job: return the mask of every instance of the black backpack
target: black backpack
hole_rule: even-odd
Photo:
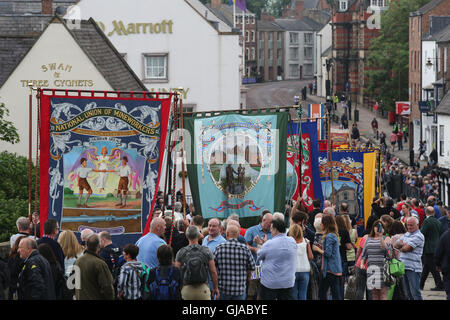
[[[208,258],[201,250],[200,246],[189,246],[183,255],[180,260],[184,261],[182,267],[182,279],[184,285],[196,284],[207,283],[209,279],[209,275]]]

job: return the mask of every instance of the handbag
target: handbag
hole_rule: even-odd
[[[389,271],[392,276],[401,276],[405,274],[405,267],[404,263],[394,258],[393,259],[388,261],[389,265]]]

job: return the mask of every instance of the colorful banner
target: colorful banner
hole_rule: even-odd
[[[184,126],[190,133],[191,138],[190,159],[187,166],[190,186],[195,206],[205,219],[216,217],[227,218],[231,213],[236,213],[242,218],[258,218],[264,209],[284,212],[286,176],[286,137],[288,113],[274,113],[272,114],[254,114],[250,116],[234,114],[229,114],[210,117],[184,118]]]
[[[309,104],[307,110],[306,117],[311,120],[312,119],[317,119],[318,123],[317,128],[317,132],[318,140],[325,140],[327,136],[326,127],[326,122],[327,110],[325,104]],[[324,119],[319,119],[322,118]]]
[[[61,229],[80,232],[87,227],[97,232],[108,230],[115,237],[114,241],[119,244],[134,242],[144,233],[148,232],[149,223],[148,216],[154,205],[158,188],[164,148],[168,128],[168,119],[170,110],[171,96],[167,95],[165,99],[135,98],[117,98],[53,95],[44,90],[41,94],[41,121],[40,134],[41,148],[40,167],[41,189],[41,225],[49,218],[58,219]]]
[[[319,153],[317,139],[317,121],[302,122],[302,175],[299,174],[300,155],[298,134],[299,135],[299,124],[291,121],[288,127],[287,150],[287,165],[286,170],[287,174],[286,181],[286,199],[297,200],[300,193],[302,193],[301,197],[304,204],[311,212],[313,209],[312,203],[315,198],[323,199],[322,190],[320,182],[320,175],[318,157]],[[299,176],[301,176],[301,190],[299,183]]]
[[[344,202],[348,204],[349,214],[356,218],[358,233],[361,235],[364,230],[365,224],[370,213],[370,205],[375,194],[375,172],[376,152],[343,152],[333,152],[331,156],[332,168],[330,168],[326,153],[320,153],[319,159],[320,169],[320,176],[324,198],[331,201],[338,209],[340,204]],[[333,199],[333,189],[334,191],[334,202]]]

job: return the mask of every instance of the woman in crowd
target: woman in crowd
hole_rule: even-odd
[[[362,254],[364,247],[366,241],[369,235],[366,234],[359,240],[358,247],[356,254],[357,259],[356,260],[355,268],[356,282],[356,295],[355,300],[363,300],[364,296],[364,291],[366,294],[366,300],[372,300],[372,295],[370,290],[367,290],[367,269],[368,265],[367,261],[362,261]]]
[[[340,288],[341,292],[340,294],[343,299],[344,296],[344,287],[346,279],[348,275],[348,271],[347,250],[355,249],[351,241],[350,236],[346,223],[346,218],[342,215],[340,215],[335,218],[338,229],[339,241],[339,250],[341,259],[342,267],[342,276],[340,279]]]
[[[385,238],[383,226],[380,220],[376,220],[364,245],[361,264],[365,263],[365,259],[368,261],[367,276],[367,288],[372,291],[372,296],[373,300],[387,300],[387,295],[388,287],[383,280],[383,268],[385,259],[387,252],[386,242],[389,242],[389,238]]]
[[[389,248],[389,253],[391,258],[399,259],[400,251],[393,246],[407,231],[404,224],[399,221],[394,221],[390,229],[389,234],[390,238],[390,242],[388,246]],[[404,290],[403,281],[403,276],[398,276],[400,277],[396,277],[396,284],[392,300],[406,300],[406,295]]]
[[[73,231],[66,230],[61,232],[58,238],[58,242],[60,245],[63,251],[65,259],[64,258],[65,269],[65,273],[66,277],[69,277],[73,269],[73,265],[78,257],[80,257],[83,253],[83,248],[79,243]]]
[[[323,236],[324,237],[323,250],[315,246],[315,250],[322,254],[322,279],[319,290],[319,296],[320,300],[327,300],[327,291],[331,288],[332,300],[342,300],[340,286],[340,278],[342,275],[342,264],[339,250],[338,229],[334,217],[326,215],[322,217],[321,227],[324,233]]]
[[[8,300],[17,300],[17,292],[18,276],[22,269],[24,260],[20,258],[18,251],[18,247],[21,240],[29,237],[24,235],[17,238],[13,246],[10,251],[8,259],[8,266],[10,273],[10,284],[8,292]]]
[[[390,228],[395,220],[389,215],[383,215],[382,217],[381,215],[380,222],[381,222],[385,233],[385,234],[383,235],[388,236]]]
[[[49,263],[51,267],[53,279],[55,290],[55,295],[57,300],[73,300],[73,296],[70,292],[67,286],[67,279],[65,276],[64,272],[53,251],[49,244],[43,243],[38,246],[38,250],[41,255],[46,258]]]
[[[296,241],[297,245],[297,254],[295,280],[293,291],[293,296],[294,300],[307,300],[307,292],[311,269],[310,262],[313,258],[313,256],[309,242],[303,235],[302,227],[296,224],[292,224],[289,230],[289,236],[293,237]]]
[[[350,239],[352,244],[352,248],[347,250],[346,254],[347,258],[348,266],[349,268],[355,266],[355,261],[356,255],[355,257],[356,249],[356,243],[358,239],[358,234],[356,228],[352,228],[351,221],[349,215],[342,215],[345,219],[346,228],[348,231],[350,235]]]

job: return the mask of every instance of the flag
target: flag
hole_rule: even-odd
[[[246,12],[246,0],[232,0],[235,2],[236,6],[240,8],[242,11]]]
[[[172,94],[161,99],[147,98],[126,98],[103,96],[86,96],[45,92],[41,91],[40,98],[41,119],[40,128],[40,186],[41,194],[40,203],[41,225],[49,218],[57,219],[62,229],[80,232],[87,227],[97,232],[106,230],[116,237],[116,242],[121,245],[136,242],[138,238],[149,230],[150,220],[148,216],[155,204],[165,148]],[[127,177],[116,174],[123,166]],[[119,196],[119,188],[128,192],[126,197]],[[87,198],[89,189],[91,196]]]
[[[317,118],[325,118],[326,116],[326,109],[325,104],[309,104],[307,110],[307,118],[311,120]],[[318,140],[325,140],[326,138],[326,119],[319,119],[317,128],[318,130]]]
[[[286,174],[286,139],[288,120],[288,113],[276,112],[247,115],[231,114],[226,114],[209,117],[184,117],[184,128],[189,131],[192,140],[187,168],[190,188],[193,198],[195,207],[205,219],[216,217],[221,219],[226,218],[233,213],[238,214],[248,225],[257,224],[262,211],[267,209],[273,212],[277,211],[284,212],[285,208]]]
[[[349,215],[355,218],[358,232],[361,237],[365,227],[367,220],[370,215],[371,205],[375,192],[375,174],[376,152],[367,152],[339,151],[337,152],[332,152],[332,174],[328,162],[328,157],[326,153],[320,153],[319,159],[320,171],[320,177],[322,184],[323,194],[325,199],[332,200],[332,195],[334,190],[334,205],[338,208],[342,202],[348,203]]]
[[[312,202],[316,197],[323,202],[322,188],[321,188],[319,167],[318,162],[318,157],[319,153],[317,139],[317,121],[302,122],[302,146],[301,150],[302,156],[302,173],[300,176],[300,152],[298,136],[298,131],[299,127],[298,123],[291,121],[288,127],[287,139],[286,190],[286,199],[296,200],[301,192],[301,198],[303,203],[309,210],[313,210]],[[299,184],[299,180],[301,180],[301,191]]]

